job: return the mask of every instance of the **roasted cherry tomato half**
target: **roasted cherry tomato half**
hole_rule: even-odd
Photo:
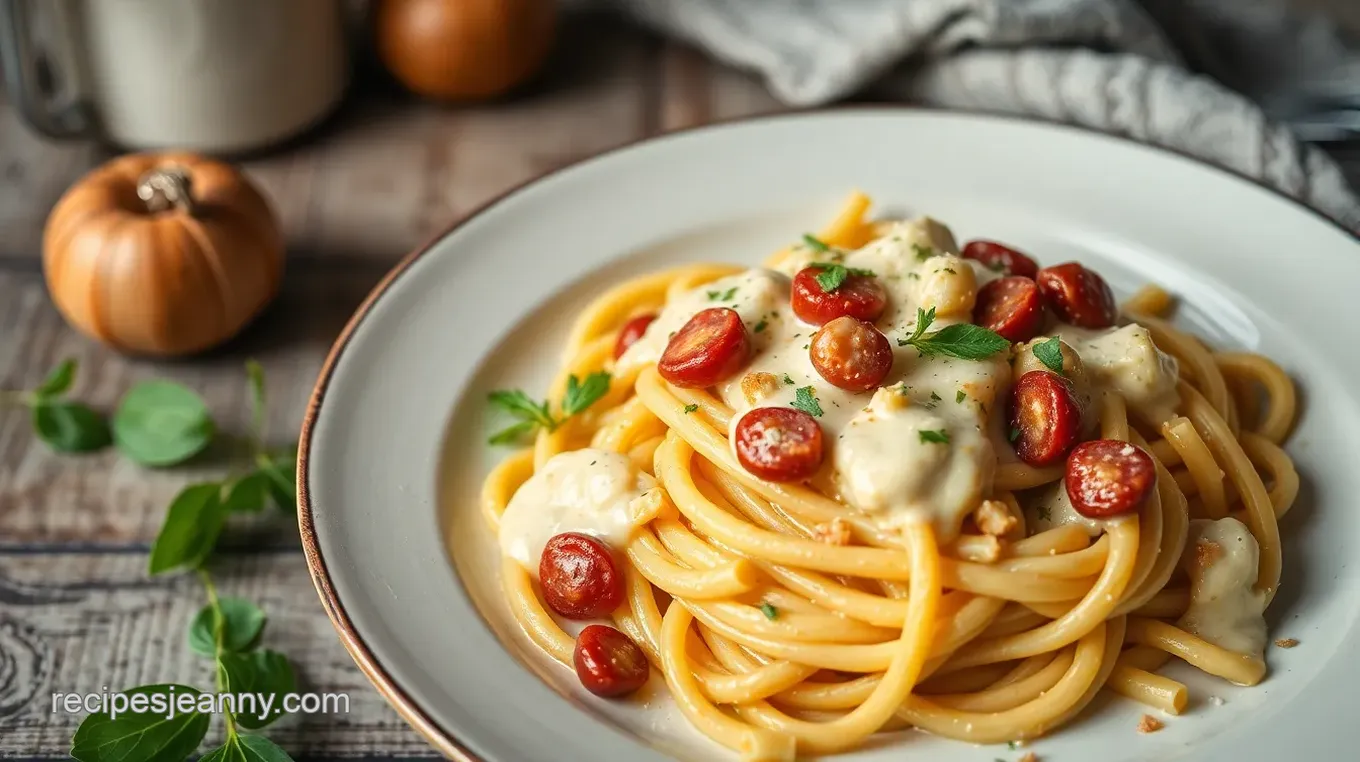
[[[622,328],[615,345],[614,354],[615,359],[621,357],[625,351],[643,336],[647,328],[656,318],[656,314],[648,314],[635,317],[629,320]]]
[[[1038,271],[1038,265],[1032,258],[1011,247],[993,241],[975,240],[964,246],[962,256],[968,259],[977,260],[990,269],[1016,276],[1034,278]]]
[[[1098,329],[1114,326],[1118,313],[1115,298],[1109,286],[1099,274],[1076,262],[1069,262],[1040,270],[1036,277],[1040,293],[1049,307],[1063,322],[1089,329]]]
[[[1010,276],[991,281],[979,290],[974,313],[974,322],[995,332],[1013,343],[1027,341],[1037,335],[1042,327],[1044,313],[1043,302],[1036,284],[1030,277]]]
[[[806,479],[816,471],[823,458],[823,433],[816,419],[807,413],[797,409],[780,407],[757,407],[748,412],[738,421],[734,433],[736,454],[741,465],[753,475],[769,481],[788,482]]]
[[[1048,466],[1062,460],[1077,441],[1081,431],[1081,411],[1075,394],[1066,379],[1049,371],[1036,370],[1024,373],[1012,389],[1010,416],[1011,424],[1016,431],[1014,447],[1021,460],[1036,467]]]
[[[849,273],[839,287],[829,292],[823,289],[817,278],[823,271],[822,267],[810,266],[799,271],[793,279],[791,302],[794,313],[800,320],[815,325],[821,325],[842,316],[848,316],[871,322],[877,320],[887,305],[887,292],[876,276]]]
[[[893,351],[888,339],[871,323],[848,316],[843,316],[826,323],[816,333],[810,343],[809,353],[811,362],[821,376],[836,387],[854,392],[862,392],[877,388],[890,371],[893,363]]]
[[[593,694],[607,698],[621,697],[636,691],[646,683],[650,670],[646,656],[640,647],[621,631],[607,625],[593,624],[584,628],[576,639],[573,657],[575,670],[582,685]]]
[[[708,308],[694,315],[670,340],[657,365],[658,373],[668,382],[678,387],[701,388],[711,386],[736,374],[748,361],[752,349],[747,329],[737,312],[729,308]]]
[[[564,533],[552,537],[545,546],[540,558],[539,573],[540,583],[545,602],[552,610],[569,619],[593,619],[607,616],[623,603],[625,591],[624,577],[618,569],[611,551],[600,539],[581,533]]]
[[[1087,518],[1100,519],[1113,517],[1136,511],[1145,501],[1156,483],[1156,466],[1151,456],[1139,447],[1127,442],[1116,440],[1096,440],[1083,443],[1074,448],[1066,461],[1065,488],[1076,511]]]

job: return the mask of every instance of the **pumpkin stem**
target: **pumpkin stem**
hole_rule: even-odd
[[[154,213],[166,211],[173,208],[191,216],[194,212],[194,205],[191,190],[191,181],[187,171],[180,167],[170,166],[151,170],[141,176],[137,184],[137,194],[146,204],[149,211]]]

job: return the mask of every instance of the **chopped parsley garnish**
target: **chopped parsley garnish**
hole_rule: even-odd
[[[765,319],[761,319],[760,321],[756,323],[752,330],[756,333],[760,333],[764,331],[767,327],[768,323]]]
[[[488,401],[519,421],[494,434],[488,440],[490,444],[496,445],[513,443],[540,428],[552,432],[568,418],[585,410],[609,391],[611,375],[603,371],[589,374],[583,382],[574,374],[569,376],[566,390],[561,404],[562,418],[556,418],[551,412],[547,401],[535,401],[521,390],[496,390],[488,395]]]
[[[700,406],[696,403],[692,403],[684,406],[684,413],[688,414],[696,411]]]
[[[725,291],[713,290],[707,291],[706,295],[709,301],[727,301],[732,299],[735,295],[739,287],[734,286]]]
[[[810,385],[796,389],[795,394],[795,400],[791,403],[791,407],[807,413],[815,417],[819,417],[823,415],[823,411],[815,394],[815,387]]]
[[[937,402],[943,400],[936,392],[932,391],[930,397],[931,400]]]
[[[966,400],[967,396],[966,392],[962,390],[958,390],[956,393],[955,400],[957,404],[961,404]]]
[[[943,430],[921,430],[919,433],[921,443],[929,443],[948,444],[950,440],[947,431]]]
[[[1057,374],[1064,375],[1064,366],[1060,339],[1055,336],[1034,346],[1033,353],[1044,365]]]
[[[921,276],[917,273],[913,272],[906,273],[908,278],[919,280]]]
[[[936,255],[933,248],[919,245],[920,244],[912,244],[911,247],[914,254],[919,261],[924,261]]]
[[[981,360],[1010,348],[1010,342],[1003,337],[983,327],[967,323],[961,323],[948,326],[927,336],[924,331],[935,321],[935,307],[927,311],[917,309],[917,320],[912,334],[908,338],[896,340],[899,346],[913,346],[924,356],[944,355],[967,360]]]
[[[810,234],[803,234],[802,239],[806,247],[818,252],[825,252],[829,250],[830,246],[814,236]]]
[[[955,270],[949,267],[946,267],[941,270],[950,274],[957,274]]]
[[[808,266],[820,268],[821,272],[816,275],[816,281],[825,293],[830,293],[839,289],[850,275],[856,275],[866,277],[872,277],[876,274],[870,270],[858,268],[849,268],[837,263],[816,262]]]
[[[794,385],[795,381],[787,374],[783,374],[783,383],[787,385]]]
[[[1011,427],[1008,436],[1008,441],[1015,442],[1019,437],[1021,432],[1018,427]]]
[[[759,608],[766,618],[770,620],[775,620],[778,616],[778,609],[770,603],[762,601]]]
[[[1051,508],[1047,506],[1040,506],[1037,510],[1038,518],[1046,521],[1051,520]]]

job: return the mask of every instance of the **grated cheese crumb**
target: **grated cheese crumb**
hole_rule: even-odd
[[[1287,638],[1283,639],[1276,639],[1273,643],[1278,647],[1288,649],[1299,645],[1299,640],[1292,638]]]
[[[753,372],[745,375],[741,381],[741,388],[746,401],[750,404],[755,405],[778,390],[779,386],[779,379],[773,374],[765,372]]]
[[[973,515],[974,520],[981,532],[994,537],[1002,537],[1013,531],[1018,525],[1018,520],[1010,511],[1007,505],[1000,500],[983,500]]]
[[[838,517],[829,523],[818,524],[814,528],[814,537],[817,541],[836,546],[844,546],[850,544],[851,534],[849,523]]]
[[[1164,727],[1164,723],[1150,715],[1144,713],[1137,727],[1138,733],[1147,734],[1156,732]]]
[[[1218,706],[1224,705],[1225,701],[1221,697],[1215,696],[1210,696],[1208,699],[1211,705]]]

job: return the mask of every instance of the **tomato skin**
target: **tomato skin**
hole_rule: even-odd
[[[793,279],[791,301],[793,311],[800,320],[813,325],[822,325],[839,317],[847,315],[865,321],[873,322],[881,316],[887,304],[887,292],[876,276],[849,274],[840,287],[828,294],[815,279],[825,268],[810,266],[799,271]]]
[[[847,315],[835,319],[823,325],[816,333],[810,343],[809,355],[813,366],[824,379],[838,388],[854,392],[864,392],[878,387],[890,371],[893,364],[893,352],[890,342],[872,323],[855,319]]]
[[[986,240],[974,240],[963,246],[962,254],[964,258],[977,260],[990,269],[1004,272],[1012,276],[1018,276],[1034,279],[1039,271],[1036,261],[1022,252],[998,242]]]
[[[554,536],[546,544],[540,559],[539,577],[545,603],[555,612],[569,619],[578,620],[606,617],[623,603],[625,592],[624,576],[619,572],[610,548],[599,539],[582,533],[569,532]]]
[[[734,431],[734,446],[739,462],[751,474],[768,481],[784,482],[799,481],[810,477],[821,464],[824,452],[823,433],[816,419],[804,411],[782,407],[757,407],[746,413],[738,422]]]
[[[747,329],[736,311],[725,307],[703,309],[697,313],[671,338],[657,365],[658,374],[675,386],[691,388],[709,387],[736,374],[747,362],[751,353],[751,343]]]
[[[615,359],[620,358],[628,348],[643,336],[648,326],[656,319],[657,315],[653,314],[648,314],[635,317],[624,324],[616,341],[614,352]]]
[[[1038,272],[1036,279],[1040,292],[1049,308],[1063,321],[1075,326],[1091,329],[1107,328],[1113,326],[1118,316],[1118,310],[1113,293],[1107,283],[1099,274],[1077,262],[1069,262],[1042,269]]]
[[[974,313],[974,322],[995,332],[1013,343],[1028,341],[1038,334],[1042,327],[1044,315],[1044,304],[1037,285],[1030,277],[1010,276],[991,281],[979,290]]]
[[[1019,432],[1014,444],[1017,455],[1027,464],[1038,467],[1051,465],[1062,460],[1079,439],[1081,428],[1081,410],[1074,391],[1067,380],[1053,372],[1041,370],[1024,373],[1012,389],[1010,416],[1011,425]]]
[[[1110,518],[1137,511],[1155,486],[1157,477],[1155,462],[1147,452],[1130,443],[1117,440],[1095,440],[1079,444],[1068,456],[1064,481],[1066,490],[1075,510],[1084,517],[1095,519]]]
[[[594,624],[586,626],[577,637],[573,654],[574,667],[581,684],[594,695],[606,698],[617,698],[633,693],[644,685],[649,677],[650,669],[646,656],[640,647],[621,631],[607,625]]]

